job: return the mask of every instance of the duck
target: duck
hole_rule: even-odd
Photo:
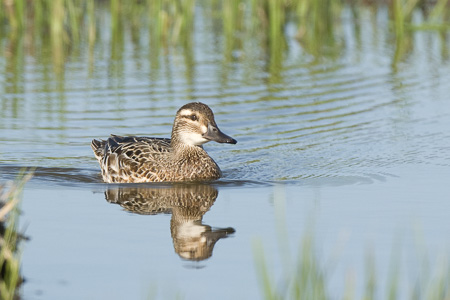
[[[103,181],[107,183],[133,183],[158,182],[205,181],[217,180],[221,177],[222,173],[218,165],[203,148],[203,144],[212,141],[220,143],[237,144],[236,140],[222,132],[217,125],[211,108],[206,104],[199,102],[194,102],[183,105],[177,112],[173,124],[171,138],[165,138],[111,135],[107,140],[92,140],[91,147],[100,165]]]

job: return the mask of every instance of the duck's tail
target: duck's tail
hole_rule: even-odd
[[[94,139],[91,143],[91,147],[93,150],[95,156],[99,162],[101,162],[103,158],[104,155],[105,145],[106,142],[103,140],[98,140]]]

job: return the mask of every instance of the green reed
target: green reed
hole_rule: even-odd
[[[181,45],[186,52],[188,62],[191,53],[195,16],[199,11],[203,11],[207,20],[214,28],[215,35],[224,36],[224,54],[225,62],[236,59],[233,55],[237,49],[243,51],[248,59],[252,54],[248,46],[249,41],[255,41],[264,52],[272,80],[279,80],[279,74],[288,45],[285,32],[287,25],[295,26],[295,37],[306,52],[318,59],[339,57],[344,47],[340,34],[340,29],[344,9],[349,8],[356,18],[360,9],[369,6],[375,10],[386,5],[385,1],[368,2],[361,0],[231,0],[227,1],[185,0],[112,0],[108,1],[80,0],[0,0],[0,39],[7,38],[10,42],[13,56],[22,45],[28,53],[49,53],[56,72],[61,73],[69,55],[86,46],[94,59],[94,50],[97,45],[109,45],[111,49],[111,59],[121,61],[125,40],[129,35],[136,46],[143,40],[148,40],[153,52],[150,59],[153,66],[158,66],[158,56],[161,48]],[[396,48],[393,61],[394,66],[411,47],[412,40],[411,33],[417,30],[439,30],[444,32],[450,28],[450,0],[437,0],[431,3],[424,0],[388,0],[387,6]],[[421,14],[421,21],[417,22],[413,16]],[[110,30],[110,34],[105,34],[105,30]]]
[[[289,264],[284,266],[284,271],[281,280],[273,278],[271,269],[267,264],[262,244],[258,242],[254,244],[254,249],[255,265],[258,278],[262,287],[262,292],[266,300],[279,299],[313,299],[324,300],[330,298],[326,287],[327,281],[327,271],[321,266],[320,261],[316,254],[312,235],[305,235],[302,241],[301,249],[295,262],[290,259]]]
[[[25,175],[11,184],[10,184],[8,189],[5,185],[0,185],[0,225],[3,233],[0,236],[0,267],[1,271],[0,278],[0,298],[6,300],[11,299],[15,299],[17,295],[17,288],[21,281],[20,274],[20,251],[18,247],[20,240],[18,232],[18,218],[19,214],[18,205],[20,201],[21,195],[24,185],[32,175]]]
[[[450,0],[438,0],[431,5],[423,0],[392,0],[390,4],[390,13],[392,28],[395,38],[395,49],[392,66],[395,72],[397,62],[401,60],[412,47],[413,39],[413,32],[421,30],[437,30],[445,32],[445,31],[450,29],[450,15],[449,10],[450,4]],[[414,13],[420,13],[423,20],[421,23],[417,23],[413,22]]]
[[[88,45],[89,49],[93,49],[97,43],[109,41],[102,40],[101,36],[104,32],[103,28],[111,28],[111,44],[113,52],[113,58],[120,58],[120,54],[124,41],[125,32],[128,31],[132,37],[133,42],[139,42],[143,29],[149,30],[153,43],[167,45],[188,40],[191,34],[194,17],[195,0],[178,1],[162,0],[113,0],[109,1],[59,0],[0,0],[0,39],[6,38],[17,43],[24,39],[27,51],[32,52],[37,49],[41,52],[51,53],[53,62],[57,71],[61,70],[68,54],[80,47]],[[105,13],[109,14],[110,18],[105,17]]]
[[[353,272],[341,277],[342,295],[330,289],[333,274],[339,264],[345,246],[341,241],[335,245],[331,256],[325,257],[319,249],[315,236],[313,218],[306,218],[306,226],[298,247],[293,256],[290,244],[291,239],[288,235],[288,227],[286,221],[286,200],[285,191],[282,186],[275,186],[272,198],[280,259],[277,265],[282,268],[279,276],[275,277],[276,270],[269,263],[273,260],[265,254],[262,242],[257,238],[253,244],[254,261],[256,272],[264,299],[270,300],[281,299],[343,299],[347,300],[360,299],[366,300],[381,299],[409,299],[446,300],[450,299],[450,258],[447,253],[440,257],[435,258],[427,252],[424,234],[416,230],[414,236],[415,245],[408,248],[408,265],[402,265],[402,240],[398,238],[393,242],[390,259],[387,263],[387,279],[380,280],[380,274],[375,267],[381,265],[376,262],[372,246],[365,253],[365,257],[363,274],[357,274]]]
[[[96,23],[97,9],[109,6],[110,15],[117,17],[111,20],[111,28],[120,25],[122,20],[133,28],[151,25],[153,33],[166,41],[175,42],[193,27],[196,1],[192,0],[181,1],[171,0],[114,0],[106,1],[60,0],[0,0],[0,19],[9,26],[10,33],[20,33],[24,30],[30,30],[37,29],[41,36],[49,33],[53,40],[59,40],[65,43],[76,43],[87,34],[91,43],[95,42],[96,32],[93,27]],[[342,0],[232,0],[228,1],[199,1],[201,6],[213,6],[223,11],[224,34],[229,34],[236,24],[243,23],[243,18],[249,18],[252,22],[253,28],[262,28],[256,26],[261,25],[265,28],[270,39],[276,39],[286,22],[294,17],[297,22],[299,39],[308,34],[318,37],[319,33],[329,33],[339,20],[341,10],[345,5],[354,7],[367,5],[378,6],[383,5],[384,1],[377,1],[366,4],[361,0],[346,1]],[[422,0],[391,0],[389,7],[395,33],[401,33],[405,27],[411,25],[411,16],[414,10],[426,8],[428,12],[422,25],[431,24],[448,28],[448,12],[449,0],[438,0],[431,5]],[[248,13],[241,13],[248,8]],[[417,29],[422,24],[416,24]]]
[[[355,293],[356,289],[354,279],[350,276],[347,281],[342,283],[345,288],[343,295],[339,296],[334,292],[331,296],[328,287],[334,266],[321,263],[324,260],[318,257],[313,233],[306,233],[302,240],[295,260],[290,257],[286,258],[289,262],[284,264],[283,273],[279,279],[270,276],[273,272],[267,262],[261,241],[254,244],[254,252],[256,272],[262,289],[262,293],[265,299],[345,299],[349,300],[356,299]],[[429,256],[426,251],[421,253],[416,261],[419,262],[417,267],[419,276],[415,280],[408,282],[409,290],[400,290],[400,282],[409,281],[402,275],[401,254],[400,247],[394,246],[389,264],[389,272],[387,281],[383,282],[377,278],[375,259],[372,252],[366,252],[365,274],[355,277],[363,281],[362,297],[358,299],[370,300],[379,298],[392,300],[405,298],[412,299],[443,300],[450,299],[450,264],[447,257],[440,257],[434,262],[430,261]],[[382,290],[386,294],[381,294]]]
[[[150,21],[150,27],[151,35],[156,42],[169,43],[176,44],[179,40],[186,41],[186,37],[189,37],[193,28],[194,15],[195,9],[195,0],[178,1],[162,0],[147,0],[147,4],[148,17]]]

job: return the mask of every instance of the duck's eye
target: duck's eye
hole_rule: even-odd
[[[190,118],[192,121],[197,121],[198,119],[196,115],[191,115]]]

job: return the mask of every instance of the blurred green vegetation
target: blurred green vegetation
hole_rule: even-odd
[[[362,7],[374,10],[387,8],[396,49],[394,62],[404,54],[411,42],[411,33],[418,30],[436,30],[446,32],[450,27],[449,0],[390,0],[386,1],[340,0],[250,0],[214,1],[188,0],[184,1],[168,0],[116,0],[104,1],[60,0],[0,0],[0,39],[8,38],[8,52],[13,53],[23,46],[28,53],[42,52],[49,53],[57,70],[62,67],[67,54],[81,46],[93,49],[95,45],[106,41],[110,43],[112,59],[120,59],[124,41],[124,32],[128,30],[135,44],[147,37],[157,54],[161,48],[179,44],[188,50],[192,42],[192,34],[197,14],[203,11],[205,17],[213,20],[213,24],[220,27],[217,33],[224,36],[226,48],[225,57],[232,58],[232,49],[241,48],[245,40],[256,38],[267,51],[268,69],[275,74],[279,70],[286,47],[286,26],[291,23],[295,28],[295,36],[305,51],[317,56],[337,57],[343,46],[335,32],[341,24],[345,7],[350,8],[356,29]],[[419,18],[413,18],[415,12],[420,14]]]
[[[21,282],[20,271],[20,251],[18,247],[21,237],[18,231],[19,204],[24,185],[30,178],[31,174],[26,175],[20,175],[16,181],[8,184],[0,184],[0,299],[10,300],[18,298],[17,289]]]
[[[263,298],[267,300],[296,299],[312,299],[316,300],[339,299],[351,300],[356,299],[372,300],[379,299],[450,300],[450,264],[448,253],[444,252],[440,257],[428,252],[423,232],[415,230],[413,236],[413,246],[404,251],[401,246],[405,235],[396,238],[392,245],[391,256],[387,261],[377,262],[375,256],[375,247],[366,248],[362,271],[351,269],[336,272],[338,267],[344,263],[343,254],[345,250],[345,235],[342,235],[332,249],[331,254],[325,257],[323,245],[316,242],[317,233],[315,229],[313,213],[307,214],[305,221],[306,227],[300,239],[298,248],[293,252],[291,247],[292,237],[288,233],[288,227],[286,221],[286,196],[283,187],[275,187],[272,198],[275,218],[277,245],[279,256],[279,261],[271,255],[266,254],[265,247],[260,239],[255,239],[253,243],[254,263]],[[336,291],[336,285],[342,289]],[[409,255],[406,259],[402,254]],[[385,272],[379,271],[385,267]],[[339,277],[333,276],[337,272]]]
[[[337,291],[331,291],[330,286],[333,270],[339,257],[330,260],[325,260],[321,257],[315,243],[313,231],[309,231],[303,235],[296,260],[285,251],[281,260],[285,262],[280,276],[274,276],[274,268],[270,266],[266,257],[262,243],[258,240],[254,245],[254,254],[256,271],[264,298],[268,300],[283,299],[316,299],[320,300],[333,299],[363,299],[367,300],[376,299],[401,299],[446,300],[450,299],[450,265],[447,256],[437,257],[432,260],[430,255],[423,250],[424,242],[419,243],[417,247],[421,250],[414,262],[407,269],[415,270],[416,278],[407,273],[401,264],[401,251],[398,247],[394,246],[389,264],[387,280],[380,280],[380,274],[376,272],[376,263],[373,253],[369,252],[366,257],[364,274],[350,274],[345,278],[340,278],[343,288],[342,295]],[[362,284],[361,289],[356,287]],[[322,262],[327,261],[328,265]]]

